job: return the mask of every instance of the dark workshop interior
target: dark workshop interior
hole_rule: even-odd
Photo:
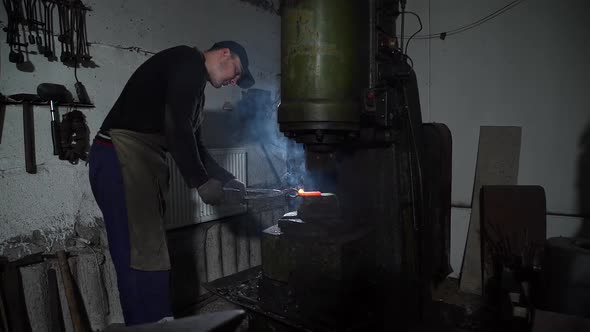
[[[205,1],[107,0],[2,0],[0,42],[0,332],[269,331],[449,331],[590,332],[590,45],[589,0],[211,0]],[[117,274],[110,251],[105,222],[90,185],[88,158],[95,137],[126,83],[140,65],[165,49],[183,44],[204,51],[221,40],[236,40],[247,50],[254,86],[205,87],[200,136],[214,160],[246,186],[241,200],[212,205],[204,202],[199,189],[189,187],[170,152],[162,155],[169,176],[161,226],[170,259],[169,290],[172,316],[157,321],[126,325]],[[137,104],[148,105],[155,96],[146,93]]]

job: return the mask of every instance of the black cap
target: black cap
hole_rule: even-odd
[[[249,70],[249,64],[248,57],[246,51],[243,46],[238,43],[234,41],[223,41],[215,43],[210,50],[222,49],[223,48],[228,48],[232,53],[237,55],[240,59],[242,66],[242,71],[241,76],[237,84],[240,88],[247,89],[254,85],[255,81]]]

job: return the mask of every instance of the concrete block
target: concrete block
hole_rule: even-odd
[[[38,264],[20,268],[22,278],[23,288],[27,310],[32,331],[38,331],[40,332],[49,331],[50,323],[49,319],[50,315],[49,313],[47,292],[48,288],[46,268],[47,270],[47,264]]]

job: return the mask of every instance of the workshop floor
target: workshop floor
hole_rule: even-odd
[[[458,289],[458,280],[453,278],[449,278],[434,291],[433,296],[436,310],[439,315],[438,323],[433,321],[433,325],[427,330],[432,331],[465,332],[477,331],[490,332],[500,331],[494,326],[493,315],[482,300],[480,296],[462,293]],[[200,304],[185,311],[184,315],[194,315],[234,309],[238,309],[239,307],[221,298],[214,295],[208,295],[201,299]],[[243,332],[248,330],[247,322],[244,323],[239,331]]]
[[[231,310],[238,309],[242,308],[222,298],[212,294],[208,294],[208,295],[201,297],[200,303],[197,305],[186,309],[182,314],[184,316],[189,316]],[[248,322],[246,319],[240,326],[236,332],[244,332],[248,331]]]
[[[212,294],[207,294],[209,295],[202,296],[198,305],[187,308],[181,313],[181,317],[185,317],[209,313],[226,311],[236,309],[241,309],[240,307],[231,303],[227,301],[222,298]],[[124,324],[120,323],[116,323],[108,326],[103,332],[108,332],[116,328],[124,327]],[[244,332],[248,331],[248,323],[246,319],[242,324],[235,332]]]
[[[494,320],[490,311],[485,304],[481,296],[459,292],[459,284],[458,279],[448,278],[433,292],[433,298],[436,310],[439,315],[439,323],[443,326],[442,330],[456,332],[479,331],[491,332],[498,330],[492,326]]]

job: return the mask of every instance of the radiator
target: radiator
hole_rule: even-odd
[[[200,197],[195,189],[189,189],[184,180],[173,159],[168,155],[168,163],[170,171],[170,187],[166,202],[165,227],[169,229],[177,228],[198,223],[205,222],[239,214],[245,213],[247,208],[245,204],[223,204],[215,206],[205,204]],[[247,153],[245,149],[209,149],[210,153],[219,164],[221,166],[236,176],[237,179],[247,184]]]

